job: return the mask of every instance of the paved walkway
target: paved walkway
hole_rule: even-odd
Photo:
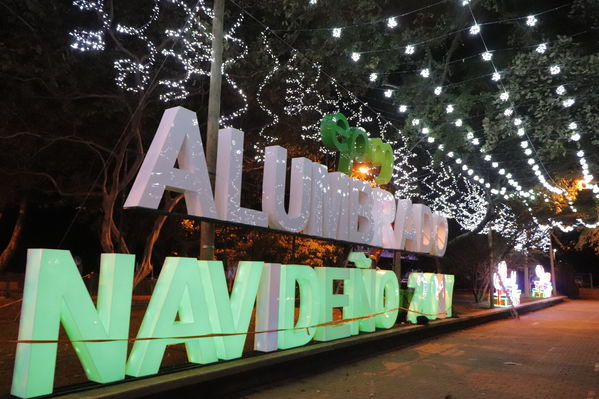
[[[419,344],[344,365],[334,369],[324,370],[315,375],[290,380],[249,393],[242,397],[255,399],[266,398],[374,398],[447,399],[537,399],[599,399],[599,301],[577,300],[525,315],[518,320],[506,320],[489,323],[473,328],[441,336]]]

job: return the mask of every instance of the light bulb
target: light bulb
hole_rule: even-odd
[[[430,75],[430,70],[427,68],[425,68],[421,70],[420,75],[424,78],[428,78]]]
[[[525,132],[526,131],[522,128],[519,128],[517,131],[517,135],[520,136],[524,136]]]
[[[399,112],[401,113],[405,113],[407,110],[407,105],[400,105],[398,109]]]
[[[509,93],[507,92],[502,92],[500,96],[500,100],[505,101],[507,101],[509,98]]]
[[[332,36],[336,38],[340,38],[341,37],[341,33],[342,29],[340,28],[334,28],[332,31]]]
[[[356,52],[353,52],[351,55],[351,59],[355,62],[359,61],[359,60],[361,56],[361,54]]]
[[[469,34],[471,35],[475,35],[479,33],[480,31],[480,26],[478,24],[474,24],[476,25],[471,26],[469,30]]]
[[[533,15],[531,15],[527,17],[526,21],[526,25],[531,26],[535,26],[538,21],[536,17]]]
[[[571,136],[571,140],[575,141],[579,141],[581,137],[579,133],[575,133]]]
[[[425,127],[423,128],[422,129],[422,133],[425,134],[429,134],[430,132],[429,128]]]
[[[559,74],[561,71],[561,69],[559,65],[552,65],[549,70],[550,70],[550,74],[553,75]]]
[[[385,97],[390,98],[393,94],[393,90],[389,89],[387,89],[384,93]]]
[[[566,89],[565,89],[564,85],[560,85],[556,88],[556,92],[558,95],[562,95],[566,93]]]
[[[510,116],[513,114],[513,110],[510,108],[504,110],[504,115],[509,117]]]
[[[419,125],[420,121],[419,119],[413,119],[412,122],[411,122],[413,126],[415,126]]]
[[[500,73],[496,72],[495,71],[492,75],[492,81],[498,81],[502,78],[501,77]]]
[[[463,125],[463,121],[461,119],[457,119],[454,123],[455,123],[455,126],[460,127]]]
[[[515,126],[518,126],[522,124],[522,120],[519,118],[515,118],[513,122]]]
[[[492,53],[491,53],[487,51],[481,54],[483,60],[486,61],[491,61],[492,57]]]
[[[408,55],[414,54],[415,50],[415,47],[412,45],[407,45],[405,48],[405,54],[409,54]]]
[[[450,105],[447,105],[446,109],[446,113],[448,113],[448,114],[453,112],[454,110],[454,106],[452,104],[448,104]]]
[[[577,128],[577,123],[575,122],[570,122],[568,126],[569,129],[572,130],[576,130]]]
[[[438,96],[439,95],[442,93],[442,88],[441,86],[437,86],[434,90],[434,94]]]
[[[387,26],[392,29],[396,27],[397,27],[398,23],[396,19],[396,17],[391,17],[387,19]]]
[[[572,98],[569,98],[565,100],[564,99],[563,103],[562,103],[565,108],[568,108],[572,106],[575,102],[576,101]]]
[[[375,82],[378,78],[378,73],[371,73],[369,77],[369,78],[371,82]]]
[[[542,43],[537,46],[535,51],[538,53],[543,54],[547,49],[547,45],[544,43]]]

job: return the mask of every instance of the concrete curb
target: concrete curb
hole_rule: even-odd
[[[412,344],[423,339],[471,327],[492,321],[510,318],[510,308],[497,308],[457,318],[434,321],[425,326],[416,325],[362,334],[334,341],[310,344],[303,347],[249,357],[203,366],[191,365],[186,369],[177,368],[171,372],[163,371],[160,375],[144,378],[128,379],[124,381],[108,385],[101,385],[93,383],[70,387],[55,392],[52,396],[67,399],[162,397],[166,394],[181,397],[193,396],[212,397],[216,396],[221,397],[256,386],[288,377],[294,373],[304,373],[309,369],[328,367],[337,363],[367,356],[393,348]],[[565,296],[544,299],[518,306],[518,314],[524,314],[543,309],[564,302]]]

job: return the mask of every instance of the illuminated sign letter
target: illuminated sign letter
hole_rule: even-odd
[[[373,228],[373,223],[372,206],[373,202],[372,193],[372,188],[368,182],[363,181],[356,179],[351,179],[350,183],[349,210],[349,241],[367,244],[371,241],[374,233]]]
[[[320,322],[325,323],[333,321],[333,312],[334,308],[343,307],[345,314],[345,309],[349,304],[349,299],[347,294],[338,295],[334,293],[334,281],[342,280],[346,283],[350,276],[349,269],[345,268],[319,267],[315,269],[319,280],[321,296],[320,309]],[[335,325],[323,326],[316,328],[315,340],[320,341],[328,341],[350,336],[351,332],[350,327],[348,323]]]
[[[165,190],[169,190],[184,193],[187,208],[189,215],[216,218],[217,216],[197,119],[195,113],[182,107],[174,107],[165,111],[156,134],[147,153],[124,207],[143,207],[157,209]],[[173,167],[177,160],[179,164],[179,169]]]
[[[343,240],[348,240],[348,224],[349,202],[349,190],[350,178],[346,175],[340,172],[328,173],[329,190],[329,194],[324,197],[324,206],[323,229],[324,237]]]
[[[102,254],[97,311],[85,286],[69,250],[30,249],[28,253],[25,283],[18,339],[22,341],[33,340],[54,341],[58,339],[60,321],[77,353],[87,377],[91,380],[102,383],[124,379],[130,316],[134,260],[134,255]],[[57,342],[44,343],[18,343],[17,348],[11,393],[23,399],[52,393],[57,349]],[[79,342],[82,340],[116,340],[104,342]]]
[[[316,273],[312,267],[303,265],[283,265],[281,268],[279,318],[279,329],[283,329],[287,331],[280,331],[278,341],[279,349],[287,349],[304,345],[310,341],[315,333],[315,328],[305,328],[319,323],[320,298],[319,283]],[[300,299],[300,304],[299,317],[297,323],[294,323],[296,297],[295,297],[296,282],[299,287]]]
[[[384,142],[379,138],[370,138],[368,144],[368,152],[366,156],[366,160],[371,162],[375,166],[380,166],[380,173],[375,178],[375,183],[380,184],[387,184],[392,178],[394,158],[393,150],[390,144]]]
[[[422,204],[413,204],[411,208],[412,218],[415,235],[414,239],[406,242],[405,250],[409,251],[425,253],[430,253],[433,243],[432,237],[433,233],[433,225],[432,213],[429,207]]]
[[[353,161],[362,159],[367,154],[369,138],[366,132],[360,128],[350,127],[346,117],[340,113],[325,115],[321,122],[320,128],[322,140],[326,148],[335,151],[339,151],[340,154],[338,166],[338,170],[346,174],[351,174]]]
[[[415,232],[413,220],[412,205],[411,201],[407,199],[401,199],[397,201],[395,222],[394,226],[395,244],[395,249],[403,250],[407,247],[408,243],[412,243],[415,239]]]
[[[394,221],[396,213],[396,207],[395,200],[392,194],[380,188],[373,188],[373,196],[372,217],[374,224],[373,230],[374,232],[370,245],[380,247],[391,248],[395,248],[395,238],[392,225]]]
[[[240,203],[242,180],[243,146],[244,138],[243,132],[230,128],[219,130],[218,145],[218,150],[215,185],[215,200],[218,216],[220,219],[243,224],[266,227],[268,223],[266,214],[264,212],[240,207]]]
[[[279,146],[271,146],[266,148],[263,180],[262,203],[263,209],[268,215],[270,227],[291,232],[299,232],[307,225],[310,208],[310,195],[312,171],[311,161],[306,158],[296,158],[292,159],[289,205],[289,211],[285,212],[285,199],[287,151]]]
[[[434,238],[431,251],[431,255],[442,257],[445,253],[448,241],[448,226],[447,219],[441,215],[433,214],[433,228],[434,232],[433,236]]]
[[[264,265],[256,301],[255,331],[264,331],[275,330],[279,328],[279,302],[280,284],[281,264],[272,264],[266,263]],[[278,332],[276,331],[255,334],[254,349],[263,352],[270,352],[278,349]]]
[[[344,318],[353,318],[367,316],[375,313],[376,274],[376,270],[369,269],[372,261],[362,253],[358,252],[350,253],[349,260],[356,265],[356,269],[350,269],[350,279],[344,283],[344,291],[349,297],[349,306],[344,311]],[[361,332],[375,332],[375,320],[372,316],[366,319],[350,322],[351,335],[355,335]]]
[[[187,258],[167,257],[163,266],[138,333],[138,339],[134,344],[127,365],[127,374],[136,377],[157,374],[167,345],[185,343],[189,362],[203,364],[214,362],[218,360],[213,337],[195,338],[174,338],[178,337],[192,337],[213,333],[210,323],[200,269],[197,259],[193,258]]]
[[[408,282],[408,287],[414,289],[414,294],[411,301],[409,309],[414,312],[408,312],[407,320],[415,324],[419,315],[417,312],[426,313],[426,317],[432,320],[437,319],[438,316],[445,317],[451,317],[452,313],[451,310],[453,294],[454,279],[454,275],[448,275],[428,273],[411,273]]]
[[[376,327],[388,329],[394,326],[398,316],[399,298],[399,284],[397,276],[394,271],[384,270],[377,270],[376,273],[375,311],[384,313],[375,317]]]
[[[312,176],[310,210],[309,218],[304,233],[306,234],[316,236],[323,236],[323,227],[324,205],[325,200],[330,194],[330,186],[328,180],[328,171],[326,166],[315,162],[312,165]]]
[[[217,334],[236,333],[246,333],[249,325],[262,273],[263,262],[255,262],[243,261],[239,262],[238,268],[231,295],[229,296],[223,265],[221,261],[198,261],[202,277],[203,289],[206,295],[206,300],[213,333]],[[229,336],[214,337],[219,359],[228,360],[242,356],[246,335],[233,335]]]

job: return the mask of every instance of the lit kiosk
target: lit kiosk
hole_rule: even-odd
[[[538,278],[539,279],[534,281],[534,287],[532,291],[532,296],[536,298],[547,298],[552,296],[553,286],[551,280],[551,273],[545,271],[542,265],[537,265],[535,269],[535,273]]]
[[[520,304],[521,290],[518,289],[517,279],[515,271],[511,271],[510,276],[507,275],[507,265],[505,261],[503,261],[498,264],[498,271],[493,276],[493,283],[496,291],[494,295],[495,306],[502,307],[506,307],[510,306],[508,296],[515,307]]]

